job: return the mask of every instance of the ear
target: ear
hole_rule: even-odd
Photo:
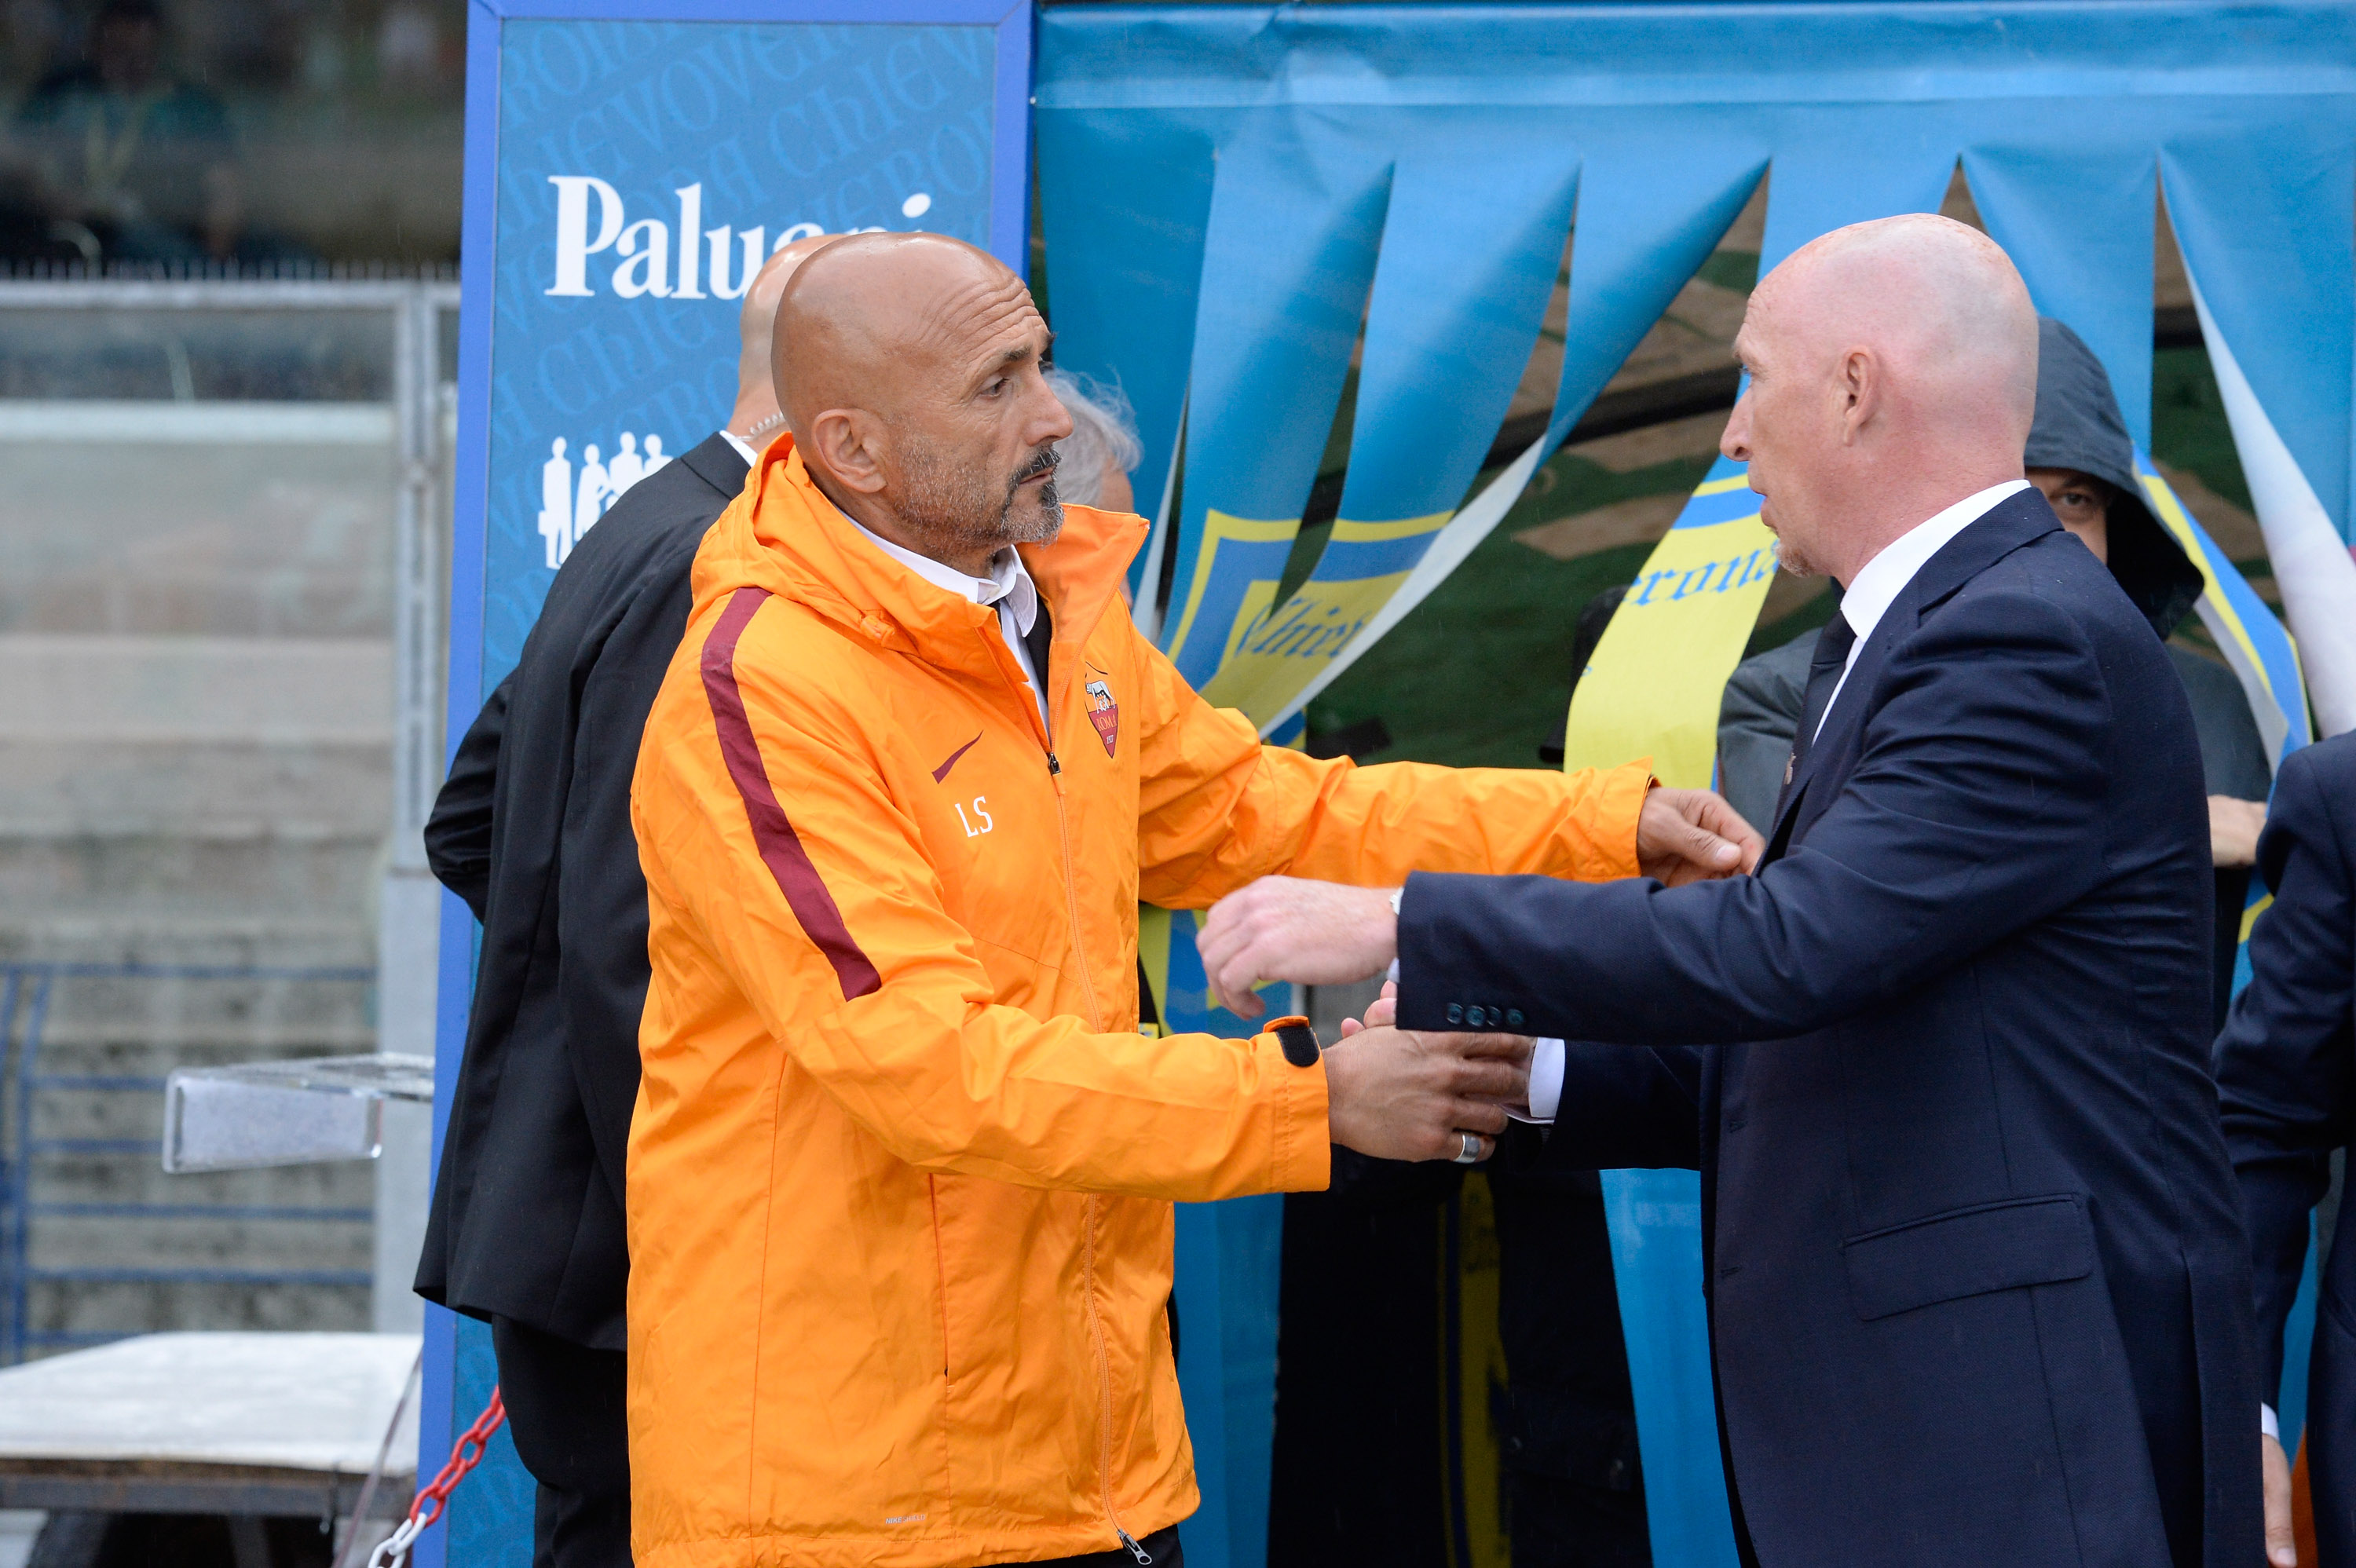
[[[1842,444],[1855,444],[1864,425],[1876,415],[1880,399],[1882,379],[1878,357],[1869,348],[1857,347],[1846,352],[1839,362],[1836,380],[1842,413]]]
[[[865,495],[880,494],[886,483],[881,447],[883,436],[879,423],[863,410],[829,409],[813,418],[809,436],[801,446],[806,464],[818,465],[826,476],[848,490]]]

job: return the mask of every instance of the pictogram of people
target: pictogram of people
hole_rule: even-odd
[[[544,564],[552,571],[560,567],[613,502],[637,483],[671,463],[659,434],[646,434],[642,452],[636,432],[624,432],[618,436],[617,450],[610,462],[604,461],[601,448],[594,443],[584,445],[577,484],[565,437],[552,439],[550,456],[541,466],[541,504],[536,528],[545,544]]]
[[[633,433],[626,432],[619,436],[619,450],[607,465],[607,475],[611,494],[616,496],[625,492],[644,475],[643,460],[637,449],[637,438]]]
[[[545,565],[553,571],[570,551],[573,536],[572,511],[572,464],[566,456],[567,440],[559,436],[552,442],[552,455],[542,465],[542,506],[538,517],[538,530],[545,541]]]
[[[572,547],[575,547],[600,517],[615,494],[609,471],[602,460],[600,447],[590,443],[584,449],[584,460],[578,478],[574,507]]]

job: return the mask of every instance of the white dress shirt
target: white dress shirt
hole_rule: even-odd
[[[1818,721],[1818,735],[1845,686],[1847,677],[1883,615],[1921,569],[1965,528],[2008,497],[2029,487],[2028,480],[2005,481],[1958,501],[1895,539],[1857,571],[1854,581],[1847,585],[1839,611],[1856,634],[1842,675]]]

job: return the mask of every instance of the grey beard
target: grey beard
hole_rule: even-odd
[[[1053,477],[1040,486],[1036,517],[1018,520],[1012,517],[1012,505],[1023,479],[1038,472],[1038,463],[1026,464],[999,494],[992,494],[987,483],[939,460],[933,448],[920,444],[910,449],[896,508],[905,525],[948,549],[992,551],[1016,544],[1050,542],[1058,536],[1065,518]],[[1052,454],[1046,465],[1051,472],[1055,464]]]

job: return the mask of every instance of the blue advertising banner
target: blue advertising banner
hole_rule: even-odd
[[[619,494],[719,429],[734,401],[738,303],[755,270],[781,244],[820,232],[924,229],[968,240],[1025,270],[1032,24],[1029,0],[476,0],[470,10],[460,383],[448,694],[449,741],[453,752],[487,693],[512,668],[559,565]],[[504,1432],[414,1554],[422,1568],[530,1564],[532,1489]],[[497,1381],[487,1328],[430,1308],[420,1474],[436,1472]],[[477,930],[455,896],[444,906],[435,1161],[464,1040]]]

